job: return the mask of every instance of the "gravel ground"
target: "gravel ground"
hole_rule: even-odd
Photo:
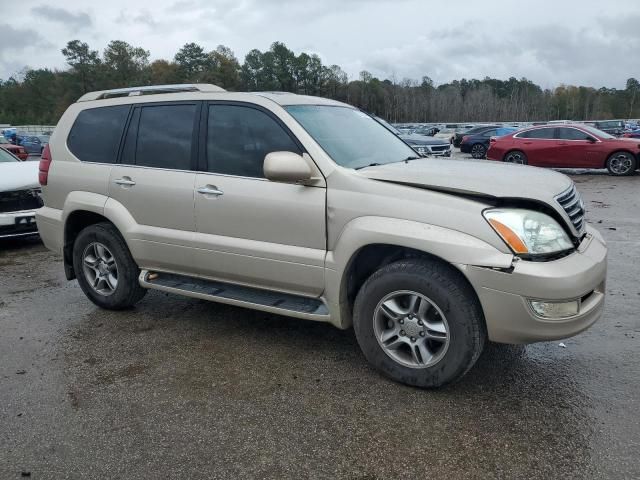
[[[438,391],[424,391],[393,383],[369,368],[359,350],[352,331],[341,331],[328,326],[151,291],[134,310],[119,312],[100,311],[84,297],[76,282],[65,281],[60,258],[46,250],[37,240],[0,242],[0,478],[85,478],[328,478],[373,479],[445,477],[455,478],[640,478],[640,368],[640,288],[636,253],[640,244],[640,176],[616,180],[602,173],[572,173],[589,209],[589,219],[604,235],[610,246],[608,301],[604,318],[585,333],[563,342],[540,343],[523,348],[491,346],[461,383]]]

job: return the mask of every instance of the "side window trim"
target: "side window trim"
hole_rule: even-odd
[[[225,100],[215,100],[211,101],[205,101],[200,116],[200,138],[198,143],[200,144],[198,162],[198,172],[215,175],[231,176],[238,178],[245,178],[255,180],[267,180],[263,178],[226,174],[209,171],[207,149],[209,111],[210,107],[223,105],[250,108],[259,111],[263,113],[276,122],[290,138],[295,145],[299,148],[301,155],[308,152],[299,140],[279,117],[269,110],[260,105],[249,102]]]
[[[139,108],[137,105],[131,105],[125,124],[121,137],[118,152],[117,158],[115,164],[119,165],[122,164],[122,159],[124,148],[129,131],[131,122],[134,115],[136,109]],[[136,124],[135,129],[136,143],[137,141],[137,126]]]

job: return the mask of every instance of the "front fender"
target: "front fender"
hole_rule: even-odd
[[[327,268],[342,272],[346,267],[350,259],[358,250],[367,245],[376,244],[385,244],[411,248],[437,256],[450,263],[502,268],[510,268],[513,259],[513,255],[501,252],[491,245],[469,234],[441,227],[408,220],[371,216],[357,218],[348,223],[337,240],[334,248],[329,251],[327,257]]]
[[[457,267],[464,265],[499,268],[508,268],[512,266],[513,255],[501,252],[491,245],[469,234],[441,227],[408,220],[373,216],[368,216],[355,219],[348,223],[337,240],[335,246],[327,253],[326,268],[325,297],[333,316],[339,318],[336,322],[345,329],[351,323],[343,304],[347,300],[340,294],[343,290],[346,272],[350,265],[351,261],[360,250],[367,245],[382,244],[409,248],[433,255]]]

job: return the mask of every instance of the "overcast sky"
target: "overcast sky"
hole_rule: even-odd
[[[72,0],[22,0],[4,8],[0,20],[0,79],[5,79],[26,67],[64,68],[65,64],[60,51],[70,39],[81,39],[102,52],[109,40],[120,39],[149,50],[152,58],[171,58],[182,45],[193,40],[209,50],[220,44],[229,45],[241,62],[251,48],[266,50],[273,41],[281,41],[296,52],[317,53],[326,64],[338,64],[353,78],[365,69],[382,78],[419,78],[428,74],[437,84],[460,78],[507,77],[526,77],[545,87],[552,87],[562,83],[623,88],[628,77],[640,77],[640,0],[602,0],[454,0],[113,0],[96,2]]]

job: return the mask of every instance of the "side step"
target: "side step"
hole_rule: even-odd
[[[159,290],[191,297],[253,309],[289,316],[311,320],[327,322],[330,318],[328,310],[325,304],[321,299],[304,297],[291,294],[276,292],[182,275],[160,272],[151,272],[147,270],[142,270],[139,279],[140,285],[146,288]]]

